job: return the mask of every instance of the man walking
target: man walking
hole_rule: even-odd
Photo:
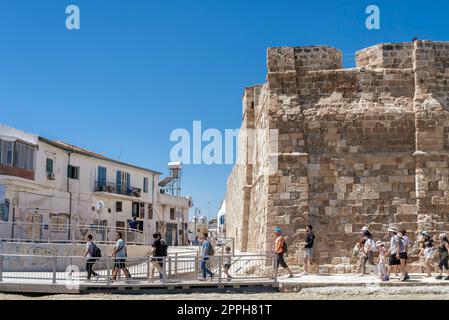
[[[284,253],[286,253],[286,247],[287,249],[286,243],[281,230],[278,226],[275,230],[276,239],[275,240],[275,253],[277,258],[276,267],[275,265],[276,271],[278,268],[280,264],[289,274],[289,278],[295,277],[293,273],[288,266],[284,259]]]
[[[404,253],[404,245],[402,239],[398,236],[396,227],[389,227],[388,231],[390,238],[390,247],[388,252],[389,254],[389,267],[386,275],[382,281],[389,281],[389,277],[393,268],[396,272],[396,267],[399,267],[404,276],[402,281],[409,279],[408,275],[407,275],[405,270],[403,270],[399,257],[401,252]]]
[[[159,277],[163,283],[168,278],[165,272],[164,267],[165,260],[168,254],[168,246],[165,241],[161,238],[161,234],[158,232],[155,233],[153,233],[153,237],[154,241],[152,245],[152,250],[148,254],[148,256],[152,256],[151,262],[153,266],[151,273],[151,278],[153,278],[153,273],[155,267],[159,273]]]
[[[96,259],[93,258],[94,254],[94,244],[92,241],[93,238],[91,234],[87,234],[86,250],[84,256],[85,257],[87,258],[86,265],[87,276],[87,280],[90,281],[92,274],[98,281],[99,275],[94,271],[93,270],[93,266],[96,260]]]
[[[203,274],[201,281],[205,281],[207,277],[207,274],[209,274],[212,281],[214,274],[207,268],[207,264],[211,255],[213,255],[213,249],[211,244],[208,239],[208,234],[204,232],[203,236],[203,240],[201,254],[202,256],[201,267]]]
[[[309,270],[309,264],[312,265],[316,264],[314,260],[313,259],[313,249],[315,237],[314,233],[312,232],[313,228],[314,227],[310,224],[306,226],[306,242],[305,246],[304,267],[304,271],[301,275],[308,275]]]
[[[115,238],[116,242],[116,246],[114,250],[111,254],[110,256],[115,258],[114,268],[112,276],[112,280],[116,280],[117,276],[121,277],[120,276],[120,273],[122,269],[128,281],[131,277],[128,270],[127,269],[125,263],[127,255],[127,252],[125,243],[123,239],[122,240],[122,236],[121,232],[116,232],[116,236]]]

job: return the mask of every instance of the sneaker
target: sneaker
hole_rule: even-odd
[[[206,281],[206,278],[200,278],[199,281]]]
[[[407,274],[409,273],[407,273],[404,278],[405,280],[409,280],[410,278],[411,277]]]
[[[437,280],[441,280],[444,278],[440,275],[435,278]]]
[[[291,274],[287,277],[289,278],[293,278],[294,276],[295,275]]]
[[[443,279],[445,280],[449,280],[449,276],[447,276]]]
[[[389,281],[389,276],[384,276],[382,279],[382,281]]]
[[[97,274],[93,277],[95,277],[96,281],[98,281],[100,277],[100,276],[101,275]]]

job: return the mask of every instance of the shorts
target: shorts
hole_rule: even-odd
[[[391,254],[389,258],[389,263],[387,263],[391,266],[396,265],[400,265],[400,261],[396,256],[396,254]]]
[[[313,248],[305,248],[305,253],[304,257],[306,258],[310,258],[311,259],[313,255]]]
[[[123,258],[119,258],[121,259],[116,259],[114,265],[114,269],[122,269],[126,268],[125,261],[127,260]]]
[[[159,267],[163,267],[164,263],[164,259],[162,258],[152,258],[150,261],[154,263],[156,262],[161,266]]]
[[[369,251],[365,257],[364,258],[364,263],[368,262],[368,264],[372,265],[376,264],[374,262],[374,255],[373,251]]]
[[[231,264],[224,264],[224,269],[229,270],[231,266]]]
[[[446,270],[449,270],[449,266],[447,265],[449,265],[448,261],[449,263],[449,258],[442,258],[444,259],[440,259],[439,265],[439,269],[442,270],[443,270],[443,266]]]
[[[285,261],[284,258],[284,254],[282,253],[277,253],[277,266],[276,266],[277,268],[280,264],[283,268],[287,268],[288,266]]]
[[[403,253],[399,253],[399,259],[403,260],[404,258],[404,260],[408,259],[407,254],[407,252],[401,252]]]

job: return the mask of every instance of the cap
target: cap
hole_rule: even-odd
[[[281,229],[278,227],[276,227],[275,230],[276,233],[281,233]]]

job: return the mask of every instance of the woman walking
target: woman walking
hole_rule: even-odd
[[[433,262],[433,261],[435,253],[435,249],[432,238],[431,237],[427,232],[428,231],[422,231],[420,234],[422,238],[422,248],[418,256],[423,256],[424,258],[424,265],[426,269],[427,278],[432,276]]]
[[[445,233],[441,233],[439,236],[440,244],[438,247],[439,257],[440,257],[439,268],[439,275],[435,279],[439,280],[443,279],[443,275],[443,271],[446,271],[446,275],[447,275],[444,279],[444,280],[449,280],[449,268],[448,264],[449,260],[449,241]]]

